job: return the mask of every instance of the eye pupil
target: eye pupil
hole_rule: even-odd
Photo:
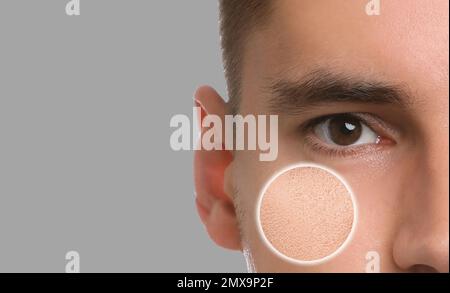
[[[342,145],[344,146],[353,144],[358,141],[361,135],[362,131],[362,125],[358,119],[349,115],[341,115],[333,117],[329,120],[328,129],[331,140],[338,145]]]

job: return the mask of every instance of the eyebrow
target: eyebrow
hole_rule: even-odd
[[[298,81],[284,80],[277,80],[271,83],[268,88],[269,96],[269,106],[270,110],[277,113],[298,114],[305,111],[311,107],[331,103],[351,103],[374,104],[388,104],[402,106],[406,106],[406,101],[410,99],[401,87],[395,85],[391,85],[383,82],[366,80],[356,77],[347,76],[333,73],[321,70],[317,70]]]

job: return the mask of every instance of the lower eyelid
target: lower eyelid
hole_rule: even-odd
[[[306,136],[303,142],[304,148],[311,150],[316,153],[321,153],[331,157],[353,157],[370,153],[382,151],[382,149],[387,146],[384,144],[363,144],[354,146],[346,147],[332,146],[328,146],[324,143],[320,142],[319,139],[310,136]]]

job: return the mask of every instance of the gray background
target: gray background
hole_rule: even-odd
[[[177,1],[121,0],[81,0],[81,16],[66,16],[65,11],[66,0],[0,0],[0,272],[64,272],[66,251],[76,250],[81,254],[81,272],[241,272],[246,270],[241,254],[220,249],[210,241],[196,214],[192,178],[192,152],[173,152],[169,145],[170,129],[169,122],[173,114],[192,114],[192,95],[197,85],[206,83],[214,86],[224,95],[225,89],[219,47],[217,2],[212,0]]]

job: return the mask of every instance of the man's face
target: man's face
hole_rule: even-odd
[[[312,272],[363,272],[366,265],[366,252],[377,251],[381,258],[381,271],[431,270],[449,271],[448,243],[449,221],[449,153],[448,24],[448,0],[435,0],[381,1],[381,15],[369,17],[364,10],[368,0],[348,1],[308,0],[279,0],[273,1],[273,11],[266,28],[253,33],[247,42],[244,57],[240,114],[279,114],[279,153],[275,162],[260,162],[256,151],[237,151],[229,168],[232,183],[237,191],[236,197],[243,244],[248,263],[255,271]],[[333,169],[344,177],[352,188],[357,199],[359,212],[358,224],[353,239],[342,253],[324,264],[304,267],[288,263],[274,255],[262,241],[256,226],[256,210],[257,198],[264,183],[277,171],[290,164],[307,161],[317,163]],[[361,136],[347,137],[343,134],[331,135],[326,129],[332,124],[345,123],[348,119],[361,130]],[[294,93],[305,93],[306,80],[311,86],[308,90],[310,100],[304,101]],[[344,95],[346,100],[333,95],[333,83],[337,85],[337,93]],[[363,98],[356,95],[361,86],[368,89]]]

